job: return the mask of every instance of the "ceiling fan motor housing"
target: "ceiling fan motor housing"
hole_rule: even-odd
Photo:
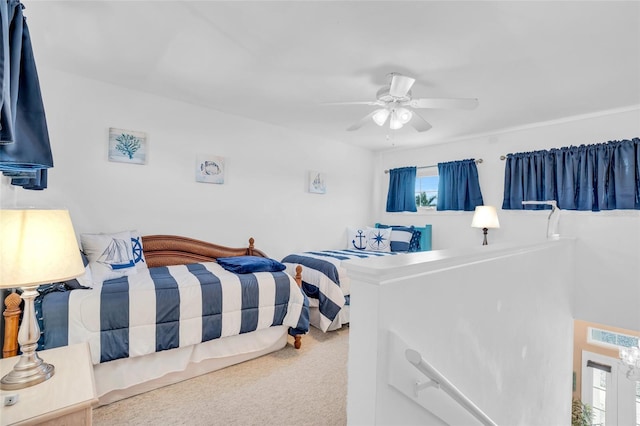
[[[408,102],[411,98],[411,91],[407,91],[407,92],[404,96],[400,97],[393,96],[389,94],[390,90],[390,86],[388,87],[383,87],[377,91],[376,97],[379,101],[387,103],[392,102]]]

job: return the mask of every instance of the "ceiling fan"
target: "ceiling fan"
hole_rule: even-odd
[[[376,100],[372,101],[331,103],[331,105],[340,105],[355,104],[376,106],[380,107],[365,116],[357,122],[347,128],[348,131],[355,131],[371,120],[381,127],[389,120],[389,127],[393,130],[401,129],[407,122],[419,132],[427,131],[432,127],[429,123],[412,109],[475,109],[478,105],[478,99],[472,98],[412,98],[411,89],[416,79],[397,73],[389,73],[390,83],[377,91]]]

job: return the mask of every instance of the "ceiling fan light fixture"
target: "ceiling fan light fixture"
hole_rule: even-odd
[[[413,115],[411,111],[405,108],[399,108],[396,110],[397,118],[402,124],[406,124],[407,123],[411,120],[412,116]]]
[[[383,126],[388,118],[391,112],[387,109],[383,108],[378,110],[373,114],[372,118],[375,123],[379,126]]]
[[[391,114],[390,125],[390,129],[395,130],[401,129],[402,128],[404,124],[399,118],[398,114],[396,110],[394,110]]]

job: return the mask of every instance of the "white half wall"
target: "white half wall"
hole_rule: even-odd
[[[516,243],[539,241],[546,238],[547,212],[501,210],[504,184],[504,162],[499,157],[509,153],[524,152],[575,145],[590,144],[640,137],[640,106],[539,124],[494,134],[443,143],[418,149],[390,150],[378,154],[375,175],[377,188],[374,203],[378,210],[376,221],[392,224],[433,224],[433,249],[444,249],[480,245],[482,241],[482,230],[470,228],[473,212],[450,212],[388,213],[384,211],[389,178],[382,170],[398,167],[428,165],[469,158],[484,159],[477,167],[485,205],[497,206],[501,228],[488,231],[489,244],[505,242]],[[640,211],[577,212],[562,211],[559,226],[561,236],[576,238],[576,275],[579,288],[576,294],[575,318],[640,331],[640,215]]]
[[[436,387],[420,392],[421,406],[399,389],[428,379],[404,359],[405,373],[390,345],[390,333],[395,334],[424,358],[498,425],[558,425],[570,423],[573,344],[573,240],[559,240],[522,245],[497,244],[492,246],[454,249],[345,262],[351,281],[352,303],[349,352],[347,416],[349,425],[410,425],[479,424],[456,404],[445,404],[451,399]]]
[[[113,232],[136,228],[143,234],[177,234],[235,247],[247,246],[249,237],[256,238],[256,247],[279,259],[293,251],[323,248],[343,248],[346,226],[372,222],[372,152],[334,141],[326,140],[188,104],[63,73],[39,63],[39,72],[54,158],[54,168],[49,170],[49,188],[43,191],[29,191],[9,185],[7,178],[1,178],[0,207],[69,208],[77,233]],[[145,132],[148,138],[148,158],[145,166],[107,161],[108,133],[110,127]],[[225,156],[227,168],[224,185],[195,182],[196,154]],[[309,194],[307,182],[310,169],[326,173],[327,194]]]

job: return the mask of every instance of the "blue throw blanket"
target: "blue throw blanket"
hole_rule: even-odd
[[[289,333],[294,335],[307,333],[309,324],[308,301],[291,276],[283,272],[268,272],[237,274],[227,271],[214,262],[196,264],[150,268],[133,275],[103,282],[102,286],[91,289],[48,293],[42,297],[42,319],[45,349],[87,341],[89,342],[94,363],[135,356],[194,344],[222,337],[240,334],[279,325],[290,326]]]
[[[297,265],[302,265],[302,279],[303,289],[308,297],[318,299],[320,316],[319,328],[323,331],[327,330],[345,304],[350,292],[341,286],[341,265],[342,261],[353,259],[395,255],[395,252],[380,252],[349,250],[326,250],[322,251],[312,251],[288,255],[281,261],[286,265],[291,274]]]

